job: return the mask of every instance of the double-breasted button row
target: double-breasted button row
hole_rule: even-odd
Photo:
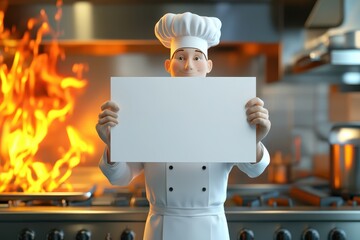
[[[174,166],[172,165],[171,164],[168,168],[170,169],[168,170],[174,170]],[[172,191],[173,193],[174,189],[173,187],[169,187],[168,189],[171,193]],[[203,191],[201,192],[206,192],[207,188],[205,187],[204,186],[201,190]],[[204,164],[202,167],[202,171],[203,169],[205,171],[207,168]]]
[[[174,189],[173,187],[169,187],[169,189],[167,189],[171,192],[175,190]],[[206,192],[207,188],[205,187],[203,187],[202,190],[204,192]]]
[[[170,165],[169,168],[169,170],[173,170],[174,169],[173,165]],[[206,170],[207,168],[204,164],[202,167],[202,170]]]
[[[204,171],[208,168],[204,165],[202,167],[203,172]],[[207,188],[206,190],[206,187],[203,187],[202,190],[204,192],[206,192]]]

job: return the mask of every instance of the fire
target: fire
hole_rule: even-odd
[[[82,73],[87,67],[83,64],[75,64],[72,69],[77,77],[64,77],[59,75],[56,68],[59,58],[64,59],[65,55],[57,42],[58,32],[53,30],[50,25],[46,13],[42,10],[39,17],[28,20],[28,29],[14,47],[4,47],[0,57],[0,124],[1,128],[0,153],[0,192],[11,191],[37,192],[54,191],[65,183],[72,173],[72,169],[78,165],[85,154],[91,154],[94,150],[92,145],[84,141],[74,127],[67,125],[65,120],[71,116],[74,108],[76,94],[87,86],[87,81],[82,78]],[[55,159],[55,164],[46,163],[38,155],[39,150],[46,140],[50,128],[55,125],[60,126],[65,125],[69,143],[68,149],[61,152],[59,159]],[[0,38],[2,42],[11,41],[11,31],[5,28],[3,23],[4,13],[0,11]],[[42,54],[40,46],[44,35],[52,36],[52,40],[48,51]],[[61,1],[57,1],[58,10],[54,19],[59,22],[61,15]],[[31,33],[36,33],[36,37],[31,38]],[[9,62],[9,54],[12,58]]]

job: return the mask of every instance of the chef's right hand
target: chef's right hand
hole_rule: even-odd
[[[108,101],[101,105],[101,111],[98,117],[98,122],[96,125],[96,130],[99,136],[106,145],[110,148],[110,128],[116,126],[118,123],[118,117],[117,112],[118,112],[120,108],[119,107],[115,102],[111,101]]]

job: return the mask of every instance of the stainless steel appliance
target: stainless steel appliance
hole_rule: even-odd
[[[360,170],[359,166],[360,162],[360,124],[352,123],[344,123],[342,124],[338,124],[332,127],[329,138],[330,146],[330,154],[331,158],[330,162],[331,170],[331,186],[333,194],[339,194],[358,195],[360,192]]]
[[[292,69],[294,73],[312,72],[314,74],[330,75],[334,74],[338,77],[342,77],[345,72],[357,72],[359,69],[359,30],[352,30],[345,33],[340,33],[331,35],[327,34],[323,36],[319,37],[308,44],[310,45],[309,50],[302,52],[296,60]]]
[[[272,239],[327,239],[331,240],[340,239],[357,239],[360,226],[360,197],[354,197],[350,198],[330,195],[327,181],[311,180],[288,185],[264,184],[256,184],[230,185],[228,189],[228,197],[225,206],[231,240],[257,239],[263,240]],[[144,226],[148,209],[148,205],[143,191],[132,191],[122,188],[110,188],[104,190],[101,194],[97,194],[92,190],[64,194],[60,193],[28,194],[1,194],[0,199],[3,203],[0,209],[0,225],[1,239],[93,239],[97,240],[106,239],[142,239]]]

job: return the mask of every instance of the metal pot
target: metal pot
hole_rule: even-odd
[[[330,148],[330,180],[332,193],[336,195],[346,195],[351,196],[356,195],[360,195],[360,123],[356,124],[339,124],[332,127],[329,138]]]

